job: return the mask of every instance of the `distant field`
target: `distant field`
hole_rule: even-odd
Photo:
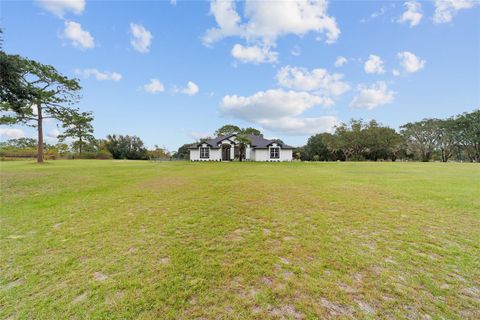
[[[249,319],[380,318],[403,319],[480,319],[480,164],[434,163],[208,163],[74,160],[49,162],[43,165],[22,161],[0,163],[1,195],[0,230],[0,318],[23,319]]]

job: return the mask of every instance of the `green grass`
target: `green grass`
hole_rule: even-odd
[[[22,161],[1,163],[0,264],[0,318],[27,319],[246,319],[384,318],[397,319],[480,319],[480,168],[479,164],[433,163],[216,163],[104,161],[76,161],[52,161],[44,165]]]

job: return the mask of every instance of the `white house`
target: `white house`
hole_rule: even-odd
[[[236,140],[236,133],[231,134],[204,141],[189,148],[191,161],[229,161],[239,157],[239,152]],[[245,135],[250,141],[245,150],[244,159],[252,161],[273,161],[277,162],[282,161],[292,161],[293,147],[287,145],[274,140],[263,139],[263,137],[254,135]]]

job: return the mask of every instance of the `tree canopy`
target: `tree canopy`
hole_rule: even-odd
[[[456,131],[458,135],[458,142],[462,147],[468,157],[471,161],[480,162],[480,108],[470,113],[464,113],[456,118]]]
[[[417,154],[422,161],[427,161],[431,160],[434,151],[437,144],[438,135],[437,132],[437,122],[433,119],[427,119],[412,123],[408,123],[402,126],[401,127],[401,132],[408,144],[410,151]]]
[[[227,124],[216,130],[214,134],[217,137],[234,133],[238,133],[241,130],[240,127],[234,125],[228,124]]]
[[[111,153],[114,159],[144,160],[148,158],[147,150],[143,142],[140,138],[136,136],[122,135],[108,135],[105,142],[107,150]]]
[[[83,147],[94,140],[93,131],[93,127],[91,123],[93,121],[93,117],[91,112],[70,112],[65,115],[64,121],[62,125],[64,132],[57,137],[61,143],[62,142],[69,137],[74,139],[73,147],[78,150],[81,156]]]
[[[257,129],[250,127],[248,127],[243,129],[240,131],[244,134],[248,134],[263,137],[263,134]]]

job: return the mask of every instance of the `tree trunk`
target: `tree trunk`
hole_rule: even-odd
[[[37,106],[37,129],[38,135],[37,156],[37,163],[43,163],[44,161],[44,155],[43,134],[43,121],[42,108],[40,103],[38,103]]]
[[[82,150],[82,138],[80,135],[79,140],[79,155],[81,158]]]

